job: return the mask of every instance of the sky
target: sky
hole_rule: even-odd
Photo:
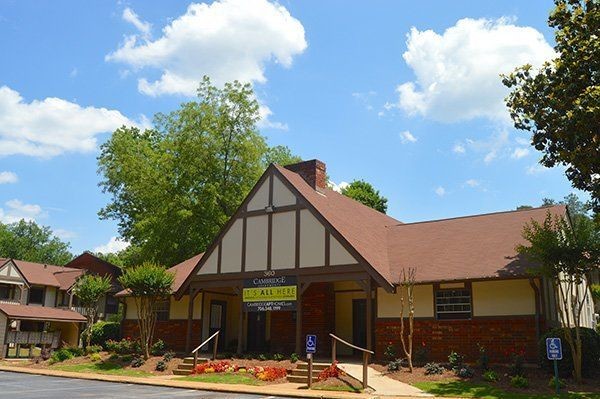
[[[499,76],[523,64],[539,65],[553,57],[553,33],[545,23],[553,2],[540,0],[491,2],[473,1],[312,1],[223,0],[193,3],[188,1],[32,1],[0,0],[0,155],[0,222],[9,223],[25,218],[51,227],[59,238],[70,242],[74,254],[87,250],[108,252],[120,250],[128,244],[119,239],[116,220],[100,220],[96,213],[111,200],[98,186],[97,162],[98,148],[122,124],[150,127],[154,113],[170,111],[193,98],[198,82],[207,74],[218,84],[236,79],[252,83],[261,107],[260,129],[271,145],[284,144],[304,159],[316,158],[325,162],[332,182],[339,185],[361,178],[370,182],[388,199],[388,214],[402,221],[409,222],[515,209],[522,204],[539,205],[543,197],[559,199],[574,191],[561,168],[545,169],[537,163],[541,155],[529,145],[529,134],[514,129],[502,98],[507,95]]]

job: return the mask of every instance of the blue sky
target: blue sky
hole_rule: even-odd
[[[501,99],[506,95],[497,75],[525,62],[537,65],[552,56],[553,35],[545,23],[552,1],[465,1],[377,2],[229,0],[205,3],[142,1],[42,1],[30,2],[2,0],[0,4],[0,50],[4,56],[0,68],[0,222],[10,222],[24,217],[52,227],[78,253],[87,249],[118,249],[116,222],[99,220],[96,212],[110,200],[99,190],[96,164],[97,149],[121,123],[147,126],[154,113],[170,111],[191,97],[197,82],[207,73],[219,81],[242,79],[253,83],[265,117],[260,128],[272,144],[284,144],[306,159],[321,158],[335,184],[361,178],[373,183],[389,200],[389,214],[406,222],[512,209],[521,204],[539,205],[542,196],[559,199],[573,191],[561,168],[547,170],[535,165],[540,155],[528,145],[528,135],[512,128]]]

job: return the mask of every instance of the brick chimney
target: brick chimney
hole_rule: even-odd
[[[322,190],[327,188],[326,164],[321,161],[313,158],[313,160],[305,161],[285,166],[285,168],[300,175],[310,186],[317,190]]]

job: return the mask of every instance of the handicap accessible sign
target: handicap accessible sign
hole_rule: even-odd
[[[560,338],[546,338],[546,344],[547,358],[550,360],[562,360],[563,355],[562,354],[562,346]]]
[[[310,334],[306,336],[306,353],[312,354],[316,353],[317,341],[317,337],[318,336]]]

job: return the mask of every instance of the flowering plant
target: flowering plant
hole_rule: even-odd
[[[338,362],[334,361],[331,365],[324,369],[320,372],[318,377],[319,381],[326,380],[329,378],[337,378],[340,376],[346,374],[337,366]]]

